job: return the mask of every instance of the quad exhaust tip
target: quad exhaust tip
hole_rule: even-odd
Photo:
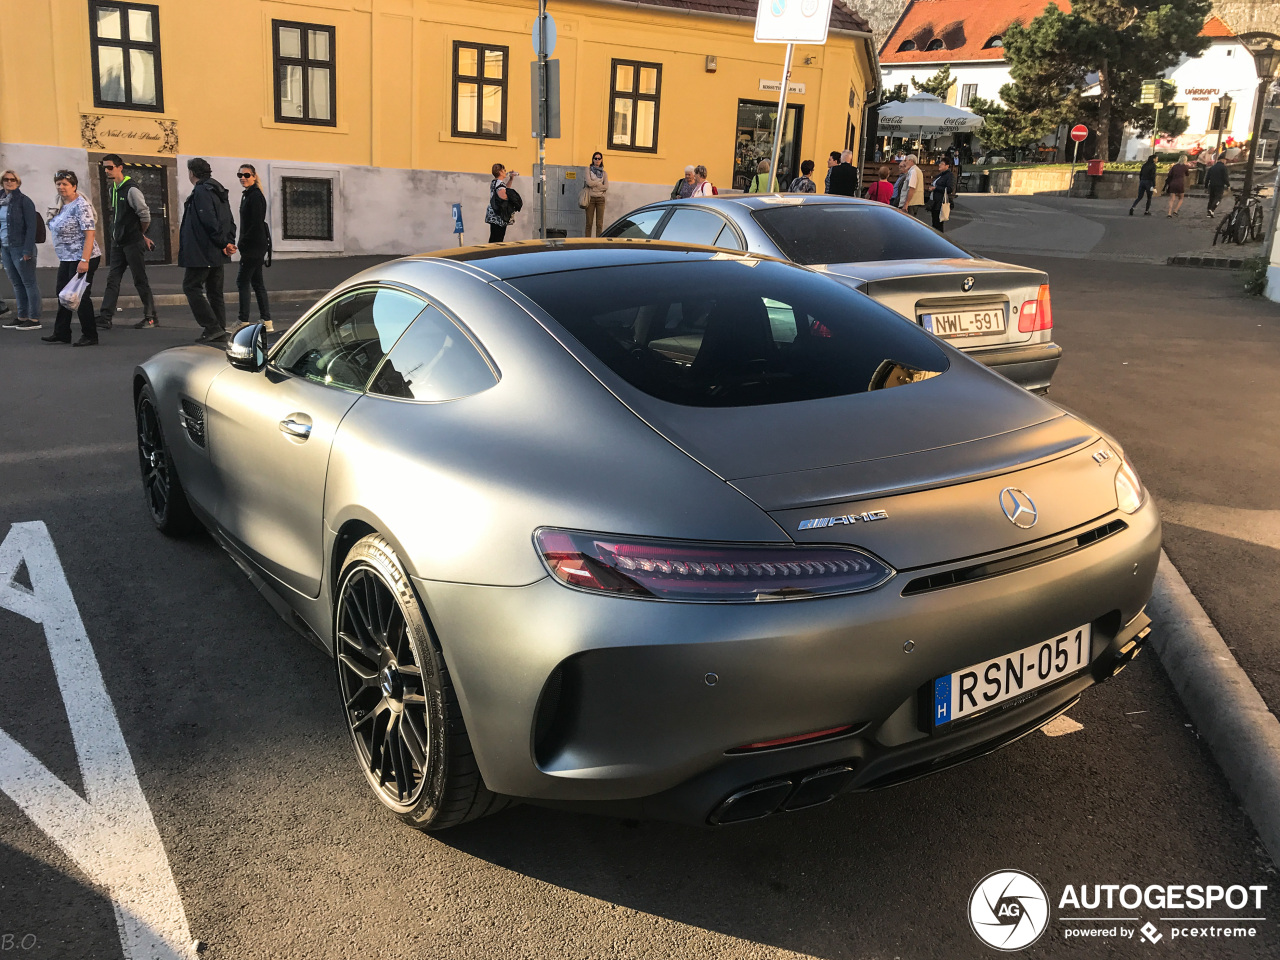
[[[711,825],[721,825],[761,819],[779,811],[788,812],[814,807],[834,799],[853,779],[854,768],[845,764],[813,771],[798,780],[778,779],[755,784],[734,793],[719,805],[708,818]]]

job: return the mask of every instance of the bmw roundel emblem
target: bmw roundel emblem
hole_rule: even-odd
[[[975,278],[971,276],[964,278],[962,285],[963,292],[969,292],[973,287],[975,283]]]
[[[999,499],[1000,505],[1004,514],[1009,521],[1019,528],[1027,529],[1035,525],[1038,518],[1038,512],[1036,506],[1030,497],[1022,490],[1012,487],[1006,487],[1001,491]]]

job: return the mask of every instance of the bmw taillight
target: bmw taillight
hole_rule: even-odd
[[[535,543],[548,570],[560,581],[575,588],[625,597],[687,601],[726,602],[789,600],[859,592],[877,587],[893,576],[894,571],[876,557],[854,548],[839,547],[743,545],[629,538],[544,528],[535,532]]]
[[[1027,301],[1022,304],[1019,313],[1018,328],[1020,333],[1028,333],[1043,330],[1052,329],[1053,323],[1049,286],[1045,284],[1040,286],[1036,299]]]

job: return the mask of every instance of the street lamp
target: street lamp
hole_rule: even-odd
[[[1255,99],[1255,111],[1252,135],[1242,189],[1241,197],[1246,200],[1251,192],[1256,155],[1260,141],[1266,95],[1280,65],[1280,37],[1267,33],[1242,34],[1239,39],[1244,43],[1254,57],[1259,83]]]
[[[1223,93],[1218,102],[1219,110],[1217,140],[1214,153],[1215,157],[1221,154],[1221,148],[1223,135],[1227,125],[1232,99],[1229,93]]]

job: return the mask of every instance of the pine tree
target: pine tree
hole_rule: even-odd
[[[1024,26],[1016,23],[1004,34],[1004,53],[1014,82],[1000,91],[1009,110],[1030,110],[1040,123],[1088,120],[1097,133],[1097,155],[1110,160],[1112,140],[1127,123],[1141,123],[1152,109],[1139,103],[1141,80],[1158,78],[1184,56],[1196,56],[1208,47],[1210,40],[1198,36],[1211,9],[1211,0],[1073,0],[1071,13],[1064,13],[1052,2],[1041,15]],[[1098,90],[1096,98],[1082,95],[1095,76]]]
[[[949,91],[954,83],[949,66],[945,65],[931,77],[922,82],[917,80],[915,76],[911,76],[911,85],[919,91],[933,95],[945,101]]]

